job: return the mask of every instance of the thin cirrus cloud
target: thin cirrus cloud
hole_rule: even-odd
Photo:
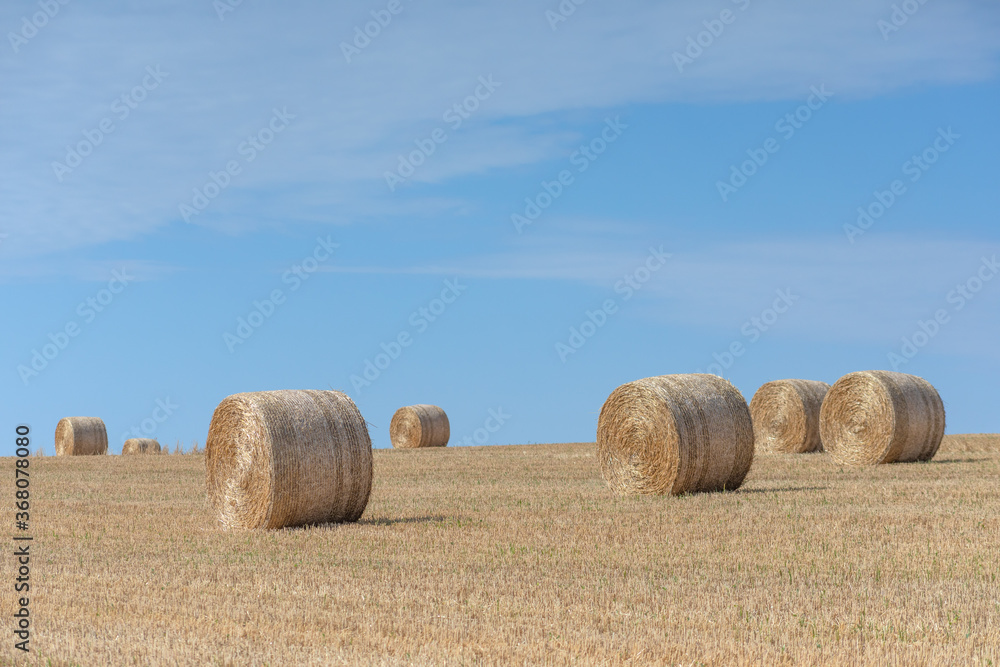
[[[1000,326],[996,305],[1000,303],[1000,275],[961,307],[947,298],[961,285],[974,278],[985,260],[998,261],[1000,243],[913,236],[883,235],[853,246],[840,236],[818,236],[785,242],[775,241],[679,247],[663,244],[662,249],[672,257],[643,287],[641,305],[634,306],[635,315],[663,326],[732,328],[737,334],[742,323],[774,302],[776,290],[786,290],[797,298],[794,315],[782,323],[783,335],[801,336],[808,339],[868,343],[894,341],[943,308],[963,323],[963,339],[953,341],[957,349],[965,345],[998,359],[991,332]],[[322,270],[343,273],[436,275],[491,280],[546,280],[586,285],[596,301],[614,295],[614,283],[643,264],[651,246],[659,249],[661,244],[648,242],[656,236],[640,225],[615,225],[609,227],[624,230],[617,240],[587,224],[585,234],[543,236],[503,251],[462,259],[439,259],[399,266],[363,265],[331,265]]]
[[[419,186],[390,194],[383,175],[416,140],[442,124],[442,111],[471,94],[479,77],[492,75],[501,85],[413,182],[444,186],[460,176],[497,173],[563,156],[583,127],[611,109],[642,103],[753,101],[798,98],[810,85],[825,83],[843,99],[881,94],[910,86],[966,83],[994,77],[1000,40],[998,6],[973,0],[926,4],[902,29],[884,40],[876,24],[892,10],[885,2],[774,2],[724,3],[627,1],[613,4],[586,3],[552,30],[542,5],[522,0],[505,3],[412,3],[349,64],[339,48],[369,16],[366,8],[310,2],[291,8],[268,2],[244,2],[220,22],[208,3],[137,3],[127,11],[111,3],[70,4],[27,44],[0,55],[0,136],[6,149],[0,160],[0,232],[7,234],[0,255],[33,256],[136,237],[181,220],[177,207],[238,153],[240,143],[266,125],[274,108],[288,109],[296,118],[194,223],[231,229],[262,224],[275,210],[284,220],[341,223],[377,212],[391,219],[425,195]],[[117,125],[73,173],[58,181],[51,165],[106,116]],[[737,17],[702,55],[679,72],[672,56],[726,7]],[[125,120],[114,117],[110,103],[142,81],[149,66],[169,74]],[[37,5],[19,1],[0,8],[0,25],[14,30]],[[435,190],[435,200],[463,200],[465,193]],[[566,123],[540,123],[545,115],[562,115]]]
[[[888,234],[865,239],[864,244],[850,245],[841,236],[805,238],[786,242],[752,242],[704,250],[676,257],[649,291],[663,307],[645,315],[659,322],[701,327],[729,327],[738,332],[741,323],[771,305],[777,290],[790,290],[797,298],[794,314],[782,322],[781,335],[799,336],[809,340],[860,343],[896,343],[901,336],[912,334],[920,321],[930,320],[942,309],[958,324],[947,329],[961,330],[961,337],[942,336],[942,350],[955,353],[978,353],[1000,360],[992,334],[1000,325],[1000,282],[989,281],[967,301],[956,290],[975,278],[985,263],[996,263],[1000,244],[970,239]]]

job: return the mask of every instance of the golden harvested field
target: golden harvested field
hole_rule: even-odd
[[[33,529],[33,664],[235,664],[755,664],[1000,665],[1000,436],[952,436],[932,462],[853,469],[837,468],[826,455],[760,455],[740,492],[673,497],[612,497],[599,476],[593,443],[376,452],[373,495],[361,523],[264,533],[222,533],[206,503],[203,455],[32,459]],[[5,581],[0,598],[8,625],[0,663],[20,662],[10,632],[14,593]],[[12,556],[3,567],[12,581]],[[12,480],[13,458],[4,461]]]

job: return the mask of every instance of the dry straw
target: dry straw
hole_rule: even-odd
[[[868,371],[848,374],[838,380],[829,391],[822,405],[820,424],[821,434],[825,449],[840,464],[859,465],[930,460],[938,450],[945,430],[945,410],[939,394],[931,384],[922,378],[906,374],[886,371]]]
[[[102,455],[107,453],[108,443],[106,427],[104,423],[100,418],[92,417],[67,417],[59,420],[55,433],[55,447],[57,456]]]
[[[131,438],[125,441],[123,445],[122,455],[151,454],[159,454],[161,451],[161,445],[154,439]]]
[[[598,456],[604,479],[610,488],[621,495],[638,494],[681,494],[690,492],[732,490],[740,486],[749,470],[754,456],[753,428],[747,403],[738,390],[726,380],[715,375],[691,374],[652,377],[621,385],[609,396],[600,413],[597,432]]]
[[[207,488],[209,500],[225,528],[268,529],[331,522],[357,521],[367,505],[372,483],[372,449],[366,423],[352,400],[342,392],[321,390],[284,390],[236,394],[225,398],[216,409],[211,422],[206,445]]]
[[[405,449],[410,448],[443,447],[447,445],[450,437],[450,426],[448,418],[444,410],[436,405],[419,404],[400,408],[395,412],[390,424],[390,438],[394,447]]]
[[[831,385],[821,381],[787,379],[768,382],[759,388],[750,403],[750,410],[753,421],[756,451],[778,453],[804,453],[822,451],[819,424],[821,404]]]

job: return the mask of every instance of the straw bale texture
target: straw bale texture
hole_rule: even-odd
[[[67,417],[59,420],[55,433],[55,447],[57,456],[102,455],[107,453],[108,441],[106,428],[104,423],[100,418],[92,417]]]
[[[403,449],[433,447],[445,447],[450,439],[450,426],[448,418],[443,409],[434,405],[419,404],[400,408],[396,411],[390,423],[390,438],[394,447]]]
[[[367,504],[372,484],[372,451],[367,425],[352,400],[342,392],[319,390],[284,390],[235,394],[224,399],[214,411],[206,444],[207,496],[225,528],[268,529],[332,522],[346,522],[359,520]]]
[[[917,376],[887,371],[867,371],[848,374],[838,380],[829,391],[822,405],[820,421],[821,436],[825,449],[837,463],[848,465],[862,465],[930,460],[937,453],[945,431],[945,410],[939,394],[929,382]]]
[[[830,388],[830,384],[820,381],[788,379],[768,382],[760,387],[751,400],[750,407],[755,437],[755,451],[760,452],[783,453],[805,453],[822,451],[819,427],[819,417],[823,399]]]
[[[598,457],[604,479],[610,488],[619,494],[681,494],[690,492],[732,490],[741,485],[752,464],[754,449],[752,422],[746,401],[733,385],[721,377],[703,374],[654,376],[619,386],[609,397],[600,412],[597,433]]]

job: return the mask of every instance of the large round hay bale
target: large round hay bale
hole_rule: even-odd
[[[756,451],[778,453],[804,453],[822,451],[819,423],[822,401],[831,386],[827,382],[796,379],[770,381],[760,387],[750,402],[750,410],[753,421]]]
[[[680,494],[692,492],[732,490],[740,486],[749,470],[754,456],[753,428],[747,403],[739,391],[725,379],[714,375],[691,374],[653,377],[630,382],[619,387],[606,400],[599,417],[597,433],[598,457],[604,479],[610,488],[620,494]]]
[[[444,410],[436,405],[420,404],[399,408],[393,416],[390,425],[390,439],[394,447],[405,449],[410,448],[443,447],[447,445],[450,437],[450,426],[448,418]]]
[[[820,428],[825,450],[840,464],[859,465],[930,460],[938,450],[945,431],[945,410],[939,394],[929,382],[917,376],[887,371],[867,371],[848,374],[838,380],[828,392],[821,409]]]
[[[161,451],[161,447],[157,440],[153,439],[135,438],[125,440],[123,446],[122,455],[153,454],[159,454]]]
[[[55,433],[55,447],[57,456],[103,455],[107,453],[108,441],[106,428],[102,419],[94,417],[67,417],[59,420]]]
[[[224,399],[216,409],[212,418],[206,444],[207,495],[225,528],[269,529],[321,523],[357,521],[367,505],[372,483],[372,449],[366,423],[352,400],[342,392],[321,390],[284,390],[235,394]]]

